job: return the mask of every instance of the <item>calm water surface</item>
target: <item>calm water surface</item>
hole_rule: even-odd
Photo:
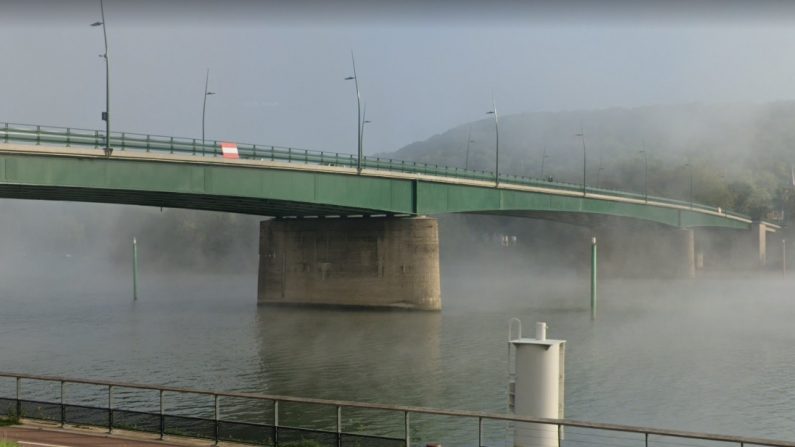
[[[536,320],[549,322],[549,337],[567,339],[566,417],[575,419],[795,440],[795,282],[772,274],[763,278],[705,279],[694,281],[602,281],[598,321],[590,322],[586,278],[477,273],[478,269],[450,268],[443,272],[444,310],[441,314],[256,307],[256,276],[143,273],[139,302],[132,303],[129,276],[88,261],[59,258],[45,269],[16,265],[1,274],[0,369],[7,371],[124,381],[226,391],[240,391],[473,410],[506,411],[506,324],[510,317],[521,317],[528,333]],[[230,405],[228,411],[248,420],[267,420],[268,409]],[[417,421],[418,430],[449,422]],[[316,417],[323,423],[333,424],[333,415]]]

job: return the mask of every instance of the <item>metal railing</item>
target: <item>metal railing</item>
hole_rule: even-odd
[[[85,147],[103,148],[105,144],[105,133],[99,130],[0,122],[0,143],[19,142],[37,145],[50,144]],[[221,157],[220,140],[206,140],[203,144],[201,139],[123,132],[111,132],[110,143],[113,148],[123,151],[130,150],[209,157]],[[236,143],[240,159],[263,160],[356,168],[357,161],[353,154],[313,150],[281,146],[244,143]],[[493,182],[495,177],[492,171],[467,169],[442,165],[369,156],[365,156],[361,165],[365,169],[448,177],[460,179]],[[587,186],[584,192],[592,194],[602,194],[644,202],[653,202],[724,214],[730,216],[748,219],[748,216],[723,210],[718,207],[681,200],[610,189]],[[500,184],[540,187],[578,193],[583,193],[583,185],[500,173]]]
[[[795,443],[766,439],[568,420],[525,417],[508,414],[440,409],[248,393],[222,392],[118,382],[0,372],[0,377],[15,381],[15,397],[0,396],[0,410],[11,416],[69,424],[106,427],[110,433],[114,429],[134,430],[168,435],[185,436],[221,441],[232,441],[252,444],[284,446],[305,442],[318,446],[410,446],[414,437],[411,426],[412,416],[424,415],[453,417],[469,421],[478,435],[472,441],[474,445],[485,446],[484,422],[507,422],[531,431],[536,427],[539,434],[538,442],[551,446],[564,447],[584,444],[634,447],[656,445],[686,445],[682,441],[729,444],[741,447],[750,446],[795,447]],[[346,432],[343,423],[343,411],[368,410],[402,414],[404,434],[399,438]],[[314,428],[280,425],[280,405],[289,403],[306,404],[336,409],[336,430],[325,430]],[[239,399],[271,402],[272,421],[256,423],[234,421],[221,418],[222,399]],[[169,413],[166,409],[166,393],[209,397],[212,401],[213,418],[186,417]],[[124,390],[145,390],[157,392],[159,397],[159,412],[132,411],[123,408],[115,393]],[[105,388],[106,405],[102,406],[78,405],[66,402],[67,386],[73,383]],[[30,384],[42,383],[58,384],[60,389],[58,401],[24,399]],[[553,439],[545,439],[551,432]]]

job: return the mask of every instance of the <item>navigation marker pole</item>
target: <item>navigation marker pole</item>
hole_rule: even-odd
[[[592,237],[591,254],[591,284],[590,293],[591,315],[591,319],[594,320],[596,319],[597,302],[597,241],[596,237]]]
[[[137,242],[135,237],[133,237],[133,297],[134,301],[137,301],[137,294],[138,286],[137,288],[138,278],[138,255]]]

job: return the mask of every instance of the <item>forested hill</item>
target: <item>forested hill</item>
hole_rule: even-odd
[[[688,199],[690,194],[690,173],[692,168],[694,200],[748,213],[758,217],[782,209],[795,210],[792,194],[791,164],[795,159],[795,100],[763,104],[744,103],[665,105],[631,108],[612,108],[599,110],[517,114],[500,116],[500,166],[503,173],[540,177],[543,157],[544,177],[552,176],[556,180],[578,183],[582,181],[583,150],[580,129],[584,131],[587,156],[587,176],[589,185],[643,192],[644,186],[644,150],[648,160],[648,194]],[[463,167],[467,162],[467,136],[471,134],[468,166],[473,169],[494,170],[495,125],[491,116],[478,121],[461,125],[382,156]]]

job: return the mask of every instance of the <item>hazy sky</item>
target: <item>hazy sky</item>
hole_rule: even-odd
[[[207,103],[207,137],[212,138],[345,152],[356,152],[356,103],[353,83],[342,79],[351,74],[351,49],[355,53],[362,97],[367,106],[366,153],[393,150],[465,122],[484,118],[494,92],[500,114],[694,102],[770,101],[795,97],[795,6],[787,2],[672,1],[666,2],[520,2],[510,1],[382,2],[234,1],[179,0],[147,1],[105,0],[110,49],[112,130],[200,138],[205,69],[210,68],[210,90],[217,92]],[[30,1],[0,1],[0,121],[102,129],[105,85],[101,28],[88,26],[100,17],[99,0]]]

